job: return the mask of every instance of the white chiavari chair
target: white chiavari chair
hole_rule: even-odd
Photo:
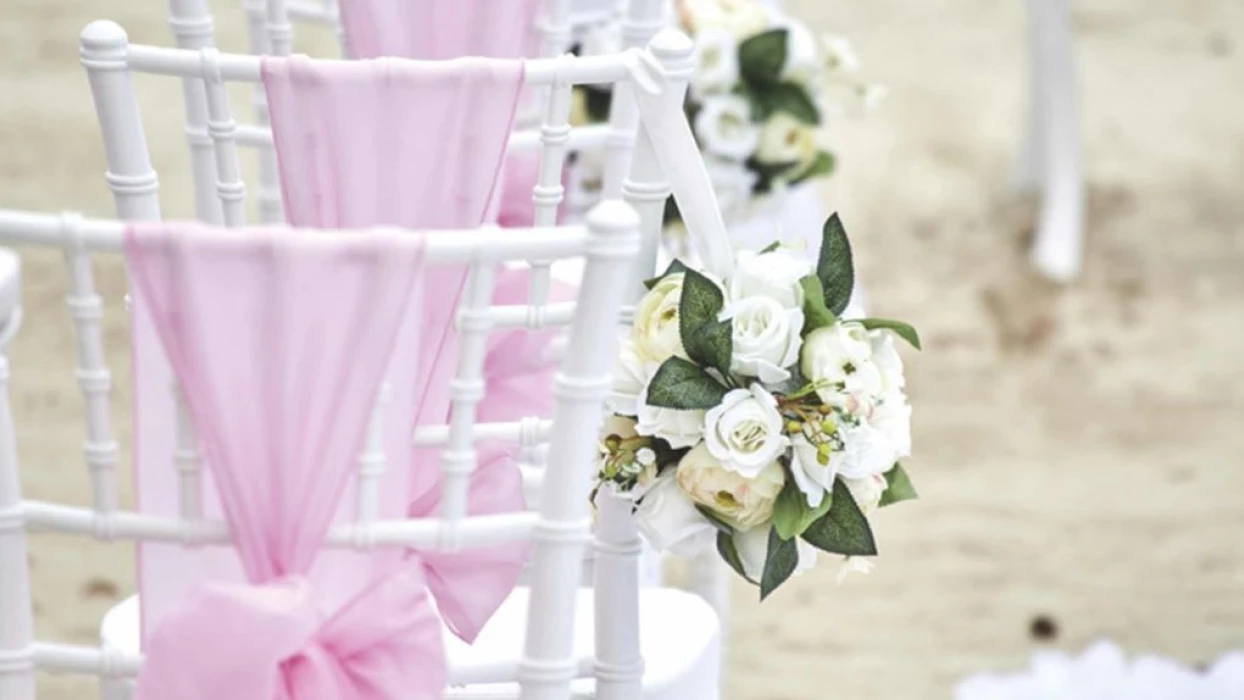
[[[535,541],[533,586],[512,595],[475,647],[449,642],[451,697],[566,698],[574,681],[575,698],[715,697],[717,623],[711,609],[692,595],[662,588],[639,592],[631,558],[638,545],[629,500],[607,494],[599,501],[598,586],[582,590],[577,570],[591,527],[586,493],[614,354],[612,332],[626,288],[633,282],[631,258],[638,250],[638,218],[630,207],[617,201],[602,204],[582,226],[499,231],[488,227],[428,236],[425,258],[429,264],[471,264],[470,283],[460,306],[462,342],[456,375],[453,415],[445,425],[432,428],[424,440],[445,447],[445,504],[436,518],[338,521],[329,534],[327,547],[415,547],[428,552],[445,546],[470,548],[530,539]],[[560,319],[570,326],[570,349],[559,373],[557,414],[549,427],[551,454],[540,511],[468,518],[466,508],[467,471],[450,467],[472,462],[477,439],[518,431],[518,425],[474,423],[485,334],[498,325],[523,326],[523,309],[490,306],[493,273],[497,262],[557,259],[584,255],[588,271],[577,301]],[[185,512],[181,518],[163,518],[117,508],[114,469],[98,469],[88,448],[87,462],[96,497],[91,509],[21,499],[13,421],[6,390],[0,397],[0,610],[0,696],[8,700],[34,699],[34,670],[95,675],[105,679],[108,692],[125,694],[142,664],[135,625],[105,631],[106,642],[99,649],[33,640],[26,530],[139,541],[161,541],[199,547],[231,546],[225,524]],[[0,212],[0,240],[64,248],[73,278],[70,300],[88,298],[97,310],[100,301],[89,288],[89,254],[121,250],[124,222],[15,212]],[[99,325],[75,314],[85,367],[78,375],[106,388],[108,373],[101,360]],[[86,391],[88,424],[107,424],[107,394]],[[92,443],[116,453],[111,435],[92,432]],[[0,381],[7,381],[8,362],[0,357]],[[655,673],[644,679],[644,650]],[[366,453],[384,449],[369,438]]]
[[[639,135],[627,141],[637,144],[629,172],[620,172],[616,188],[641,216],[641,260],[632,271],[633,290],[654,267],[662,209],[671,191],[688,206],[690,227],[705,244],[703,255],[716,272],[727,275],[732,258],[708,182],[680,107],[690,69],[691,45],[681,34],[662,34],[645,50],[596,59],[563,58],[528,61],[526,74],[530,84],[547,86],[551,91],[545,122],[536,133],[542,153],[541,182],[535,193],[538,226],[551,225],[562,190],[557,176],[574,132],[567,123],[571,86],[584,82],[619,84],[641,95],[626,118]],[[147,221],[159,218],[158,183],[150,165],[142,123],[133,95],[131,72],[177,76],[201,84],[207,118],[205,127],[218,176],[212,190],[226,227],[245,222],[245,189],[236,163],[239,129],[233,120],[225,94],[225,82],[259,80],[259,57],[218,54],[213,48],[190,51],[130,45],[123,31],[113,23],[95,23],[83,33],[82,58],[87,69],[106,146],[109,168],[108,179],[120,217]],[[627,596],[638,565],[638,538],[629,537],[627,546],[599,548],[597,557],[609,575],[596,568],[596,581],[604,587],[600,595]],[[535,260],[530,308],[510,311],[531,329],[566,320],[567,305],[548,303],[549,261]],[[547,425],[525,420],[489,437],[543,441],[549,437]],[[116,626],[110,637],[124,639],[127,618],[133,626],[133,602],[115,608],[109,618]],[[613,531],[634,532],[629,523],[629,507],[611,509],[601,505],[601,532],[607,531],[609,516],[626,520]],[[185,420],[177,438],[187,466],[195,465],[193,432]],[[659,687],[679,678],[655,667],[648,679]],[[651,130],[651,123],[664,130],[680,123],[684,128],[672,142]],[[544,469],[527,471],[529,489],[540,493]],[[694,634],[713,631],[710,645],[715,649],[716,621]],[[714,651],[711,667],[719,665]]]
[[[568,153],[598,153],[604,163],[602,198],[620,198],[634,150],[639,113],[627,82],[616,82],[609,124],[576,127],[568,135],[562,153],[541,164],[539,185],[534,193],[537,224],[553,224],[564,201],[560,164]],[[547,0],[537,27],[543,57],[552,58],[566,51],[585,27],[616,20],[621,28],[624,49],[644,48],[667,22],[668,0]],[[335,2],[298,2],[294,0],[247,0],[246,5],[251,50],[254,54],[289,55],[294,31],[301,25],[331,28],[342,38]],[[211,137],[207,132],[208,111],[203,80],[192,76],[183,79],[186,96],[187,132],[193,154],[196,210],[199,219],[216,224],[221,221]],[[255,125],[238,125],[235,134],[237,147],[256,150],[259,158],[258,206],[260,222],[283,221],[277,170],[268,119],[268,111],[262,86],[257,84],[252,92]],[[212,20],[206,0],[170,0],[170,25],[179,48],[198,50],[212,46]],[[520,115],[509,147],[513,151],[549,150],[551,134],[541,132],[541,110],[546,114],[569,109],[569,104],[550,105],[551,89],[541,88],[536,103],[544,108]],[[712,552],[689,568],[688,586],[711,602],[721,615],[725,613],[728,573]],[[520,444],[525,470],[535,481],[541,468],[538,452],[544,448],[537,432],[525,431]],[[656,586],[662,579],[661,562],[649,552],[644,553],[645,582]],[[577,281],[582,271],[572,262],[553,273],[559,277]],[[548,294],[548,277],[541,277],[539,294]],[[529,492],[533,498],[539,494],[538,483],[532,483]],[[585,568],[590,572],[591,552]]]
[[[10,342],[21,326],[22,315],[21,294],[21,260],[12,250],[0,249],[0,354],[5,352]]]

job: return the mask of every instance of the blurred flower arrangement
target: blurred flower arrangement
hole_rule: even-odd
[[[675,261],[664,274],[646,283],[649,290],[636,307],[630,336],[621,345],[602,443],[597,489],[605,485],[633,494],[639,528],[656,549],[689,556],[715,543],[720,556],[741,576],[759,585],[762,599],[792,575],[814,565],[817,550],[847,556],[845,571],[870,569],[869,557],[877,553],[868,518],[879,507],[917,496],[899,460],[911,454],[910,415],[902,363],[894,343],[895,335],[919,349],[917,331],[903,322],[880,319],[841,320],[855,283],[851,248],[836,213],[825,223],[816,266],[801,253],[775,244],[759,252],[739,251],[734,272],[724,281]]]
[[[835,170],[835,155],[821,144],[818,128],[832,117],[861,112],[882,98],[885,89],[857,80],[858,61],[847,39],[828,35],[818,42],[805,25],[755,0],[677,0],[677,22],[695,41],[698,67],[690,83],[686,110],[727,223],[779,208],[786,189],[829,176]],[[569,198],[576,207],[589,205],[599,193],[603,164],[595,154],[580,153],[570,174]],[[574,125],[607,121],[611,93],[587,86],[577,89],[571,120]],[[612,23],[593,29],[580,45],[580,54],[597,55],[621,51],[621,25]],[[667,226],[680,220],[671,198],[665,216]]]

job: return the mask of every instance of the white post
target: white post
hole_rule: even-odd
[[[545,488],[541,499],[532,560],[532,587],[524,652],[518,671],[522,700],[568,700],[576,665],[573,647],[574,616],[585,542],[591,529],[588,496],[606,394],[611,386],[616,320],[624,297],[630,298],[628,282],[637,240],[638,218],[630,207],[616,200],[603,202],[592,210],[586,218],[589,235],[584,280],[570,334],[570,346],[556,380],[557,405]]]
[[[1065,0],[1027,0],[1030,41],[1031,82],[1030,135],[1033,143],[1026,148],[1030,171],[1040,178],[1041,200],[1039,219],[1032,257],[1038,270],[1054,281],[1064,282],[1073,279],[1080,272],[1083,242],[1084,210],[1083,157],[1079,118],[1078,84],[1069,12]]]
[[[0,354],[0,611],[4,611],[0,618],[0,697],[4,700],[35,700],[33,645],[32,604],[27,554],[26,537],[21,506],[21,496],[13,419],[8,394],[9,363],[6,357]]]
[[[259,189],[257,197],[259,210],[259,220],[263,223],[277,223],[285,221],[279,184],[279,173],[273,145],[258,146],[259,162]],[[246,0],[244,7],[247,17],[251,54],[264,55],[270,53],[270,44],[268,38],[266,24],[266,9],[264,0]],[[261,128],[267,128],[270,122],[264,87],[262,83],[258,83],[251,88],[252,102],[256,124]]]
[[[101,20],[90,23],[80,35],[80,56],[87,73],[103,139],[108,167],[107,177],[119,218],[129,220],[159,221],[158,177],[151,166],[140,112],[127,63],[128,38],[124,30],[114,22]]]
[[[277,56],[290,56],[292,45],[292,27],[289,20],[284,0],[267,0],[266,26],[271,54]]]
[[[594,572],[595,618],[595,657],[596,699],[601,700],[639,700],[642,696],[644,661],[642,656],[638,615],[638,605],[640,584],[638,566],[642,546],[632,514],[634,502],[630,494],[617,491],[610,483],[600,489],[596,497],[597,513]]]
[[[65,214],[61,218],[65,241],[64,256],[70,279],[69,293],[66,300],[76,333],[78,363],[76,374],[86,409],[86,437],[83,447],[85,461],[89,469],[93,495],[93,507],[102,514],[111,514],[117,510],[117,483],[118,445],[113,434],[109,398],[111,386],[111,375],[105,360],[100,322],[102,317],[102,302],[95,290],[91,262],[82,239],[82,217],[75,214]]]
[[[602,186],[602,199],[615,199],[622,196],[623,182],[629,169],[634,149],[639,116],[633,93],[634,86],[628,81],[615,83],[610,109]],[[663,25],[664,0],[631,0],[627,4],[626,13],[622,21],[622,36],[624,49],[645,47]]]
[[[220,72],[218,52],[213,47],[200,50],[200,58],[206,94],[208,113],[207,129],[214,147],[217,177],[215,189],[223,211],[225,226],[238,227],[245,225],[245,207],[246,189],[241,177],[236,148],[237,125],[229,108],[228,99]]]
[[[386,427],[384,408],[390,397],[391,389],[390,383],[386,380],[379,387],[372,415],[368,425],[364,449],[358,460],[358,472],[356,482],[356,507],[355,522],[358,527],[356,533],[360,536],[356,546],[364,547],[368,545],[365,535],[369,530],[368,526],[379,519],[379,505],[380,481],[385,471],[387,461],[384,446]]]
[[[185,133],[191,149],[196,218],[212,224],[221,224],[221,207],[213,188],[217,178],[212,142],[207,130],[208,113],[202,80],[188,77],[182,80],[186,117]],[[197,50],[214,46],[214,26],[206,0],[169,0],[169,25],[178,48]]]

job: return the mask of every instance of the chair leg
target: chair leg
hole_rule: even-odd
[[[1031,48],[1031,98],[1028,140],[1017,181],[1039,182],[1041,201],[1039,219],[1032,257],[1036,268],[1050,279],[1061,282],[1069,281],[1079,273],[1083,246],[1084,208],[1083,158],[1079,118],[1078,84],[1067,0],[1026,0]]]

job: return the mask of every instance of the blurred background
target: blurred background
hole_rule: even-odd
[[[1019,668],[1035,648],[1050,645],[1076,650],[1103,636],[1131,651],[1160,653],[1197,665],[1244,644],[1244,252],[1244,37],[1244,6],[1236,0],[1080,0],[1071,2],[1081,86],[1088,189],[1087,247],[1082,277],[1063,288],[1039,280],[1027,260],[1034,208],[1007,188],[1024,125],[1027,46],[1020,0],[873,0],[851,3],[789,0],[787,8],[817,29],[850,36],[870,79],[890,86],[890,97],[869,119],[829,126],[840,168],[821,193],[829,209],[840,211],[854,240],[871,314],[914,321],[925,338],[925,352],[906,356],[915,416],[915,457],[907,464],[923,500],[886,510],[874,519],[881,552],[875,573],[836,585],[834,565],[793,580],[761,606],[752,588],[737,587],[730,625],[727,697],[736,700],[949,698],[956,680],[979,671]],[[77,58],[77,34],[89,21],[106,16],[122,24],[135,42],[171,45],[163,1],[5,0],[0,15],[0,207],[111,215],[104,160],[85,77]],[[81,463],[82,409],[72,372],[74,347],[64,300],[66,278],[58,255],[23,250],[26,323],[10,353],[25,493],[31,498],[89,503]],[[32,546],[39,635],[86,643],[95,641],[102,612],[133,590],[132,547],[40,536]],[[155,78],[139,86],[166,217],[191,217],[190,180],[179,83]],[[107,306],[105,341],[116,378],[115,417],[125,422],[129,410],[120,260],[98,269]],[[221,49],[246,52],[244,17],[236,2],[214,6]],[[93,682],[47,677],[41,687],[55,700],[94,695]],[[300,50],[331,55],[332,38],[300,31]],[[130,426],[116,426],[125,446]]]

